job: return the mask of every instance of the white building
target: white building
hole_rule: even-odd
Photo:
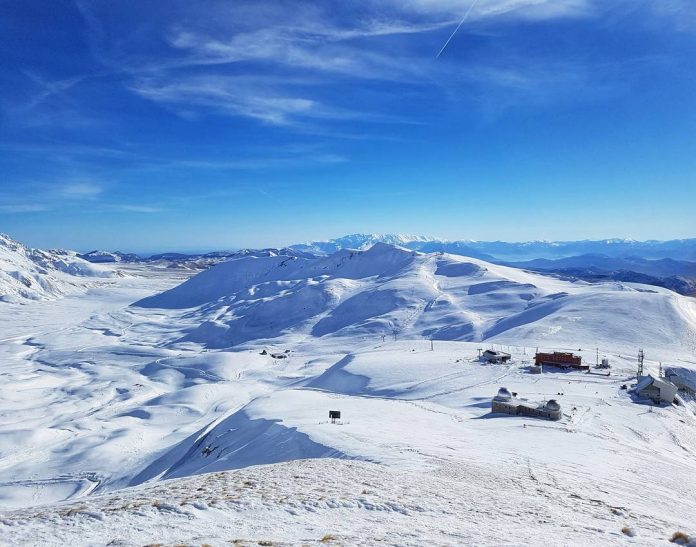
[[[647,375],[640,378],[634,390],[635,394],[641,397],[650,398],[653,402],[658,403],[664,402],[669,404],[673,403],[678,390],[677,386],[671,382],[661,378],[657,378],[651,375]]]

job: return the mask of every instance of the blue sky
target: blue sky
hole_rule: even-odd
[[[667,239],[696,236],[696,3],[690,0],[485,0],[239,1],[0,0],[0,230],[34,246],[145,251],[195,250],[288,244],[358,232],[422,233],[451,239],[508,240],[622,237]],[[435,56],[470,7],[470,14],[439,59]]]

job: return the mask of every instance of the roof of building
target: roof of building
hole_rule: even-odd
[[[558,411],[561,409],[560,405],[556,400],[552,399],[546,403],[546,409],[552,411]]]
[[[500,356],[512,356],[510,355],[512,354],[496,350],[488,349],[484,351],[484,354]]]

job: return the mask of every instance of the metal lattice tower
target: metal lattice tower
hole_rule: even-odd
[[[643,376],[644,372],[644,353],[643,349],[639,349],[638,356],[638,366],[637,377],[639,378]]]

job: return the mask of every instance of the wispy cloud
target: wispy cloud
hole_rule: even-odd
[[[11,214],[33,213],[46,211],[50,209],[47,205],[39,203],[20,203],[8,204],[0,204],[0,211]]]
[[[321,91],[323,86],[335,84],[336,78],[406,82],[417,85],[432,79],[441,68],[432,64],[432,53],[414,48],[404,37],[443,30],[459,20],[465,7],[460,0],[411,0],[404,2],[394,0],[385,3],[367,2],[358,17],[336,18],[330,8],[302,3],[253,3],[253,10],[246,9],[244,3],[223,14],[217,5],[211,3],[211,14],[222,15],[211,24],[193,17],[173,19],[160,29],[171,49],[159,57],[133,59],[104,45],[105,35],[96,9],[83,2],[79,3],[94,36],[95,50],[104,64],[133,78],[128,88],[142,97],[167,106],[184,116],[200,108],[225,115],[252,118],[271,125],[300,126],[306,120],[341,122],[359,117],[364,121],[389,122],[374,114],[328,101]],[[479,0],[471,14],[471,20],[486,20],[498,17],[549,18],[587,15],[591,10],[590,0]]]
[[[317,101],[300,96],[274,94],[267,85],[250,82],[247,78],[225,77],[213,75],[191,77],[183,81],[169,76],[141,79],[130,88],[145,98],[162,103],[184,105],[188,108],[195,107],[209,108],[222,113],[250,117],[274,124],[287,124],[296,119],[311,117],[332,117],[332,110]]]
[[[0,211],[7,213],[34,213],[81,206],[85,201],[91,204],[99,204],[99,199],[104,191],[104,186],[93,182],[80,181],[64,183],[32,182],[16,183],[9,185],[7,191],[0,193]],[[36,199],[28,199],[28,196],[36,196]]]
[[[148,214],[154,214],[163,212],[165,210],[163,208],[155,206],[142,205],[134,204],[120,204],[109,206],[114,210],[126,212]]]
[[[73,199],[95,199],[101,195],[104,191],[103,185],[93,182],[69,182],[58,187],[57,192],[61,197]]]
[[[480,0],[473,9],[471,14],[473,18],[488,18],[504,16],[512,16],[520,18],[535,18],[539,19],[583,16],[592,11],[594,0]],[[458,0],[388,0],[389,3],[405,12],[412,11],[425,15],[430,14],[459,15],[460,19],[471,3]]]

